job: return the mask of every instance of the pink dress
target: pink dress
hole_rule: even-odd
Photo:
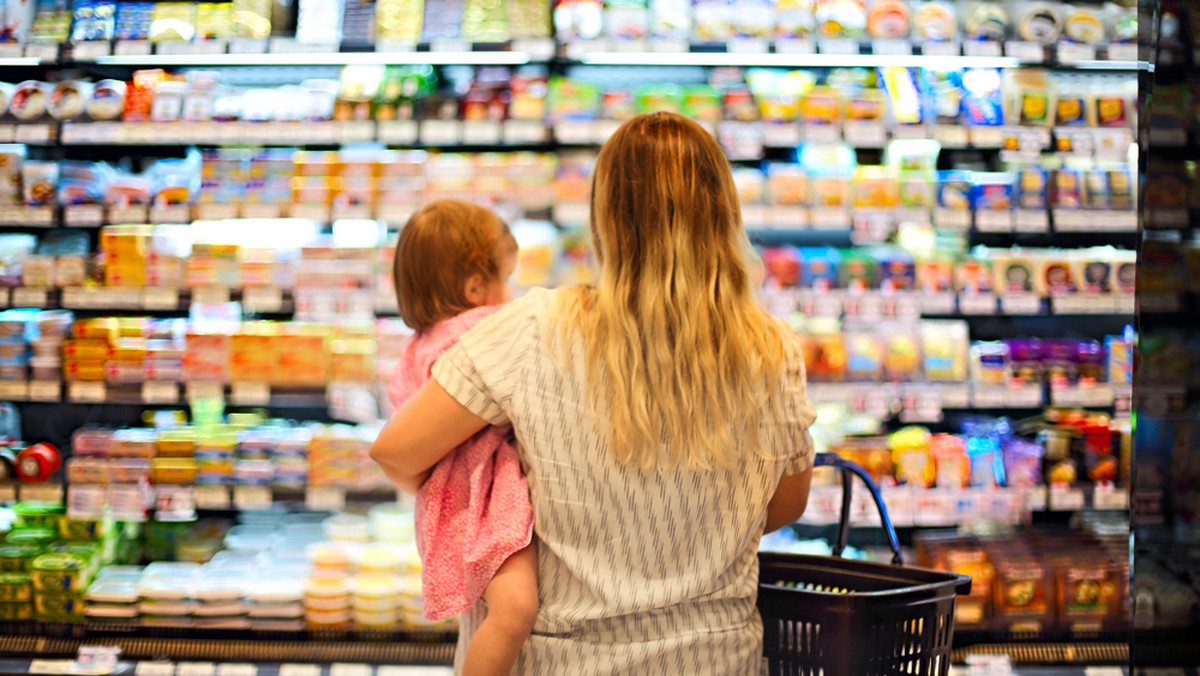
[[[436,621],[471,610],[505,559],[531,543],[533,515],[528,488],[512,438],[512,426],[487,426],[438,462],[417,495],[415,513],[415,540],[423,562],[423,588],[425,618]],[[474,309],[440,322],[416,334],[408,342],[387,391],[390,399],[397,407],[430,379],[434,362],[470,328],[501,307],[495,306]]]

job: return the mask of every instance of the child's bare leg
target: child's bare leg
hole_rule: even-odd
[[[537,573],[537,561],[535,548],[532,544],[507,558],[483,593],[487,606],[486,617],[477,628],[468,645],[463,665],[464,676],[508,676],[515,664],[519,652],[532,630],[538,606]]]

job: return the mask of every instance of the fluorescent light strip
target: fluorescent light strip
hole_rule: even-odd
[[[1111,70],[1134,71],[1142,69],[1153,71],[1153,64],[1145,62],[1135,61],[1099,60],[1088,60],[1077,62],[1071,65],[1075,68],[1089,70]]]
[[[94,61],[100,65],[223,66],[246,65],[422,65],[519,65],[529,63],[531,58],[528,52],[502,51],[480,52],[377,52],[233,54],[121,55],[97,57]]]
[[[35,57],[7,57],[3,58],[0,58],[0,66],[8,66],[12,67],[25,66],[37,66],[41,64],[42,59]]]
[[[990,68],[1010,68],[1022,65],[1018,59],[1011,57],[942,56],[904,55],[825,54],[821,53],[806,54],[702,52],[613,52],[584,54],[580,62],[591,65],[717,66],[841,67],[880,67],[889,66],[962,68],[967,67]]]

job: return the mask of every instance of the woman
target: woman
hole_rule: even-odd
[[[445,454],[488,424],[512,424],[530,487],[538,561],[539,607],[534,629],[517,662],[516,674],[757,674],[761,667],[761,620],[755,607],[759,537],[798,519],[807,503],[813,452],[807,429],[815,416],[806,394],[803,362],[797,335],[757,306],[750,281],[750,249],[728,163],[716,141],[697,124],[678,115],[659,113],[635,117],[621,126],[600,152],[595,166],[591,210],[593,244],[601,272],[596,286],[532,291],[478,324],[434,364],[433,379],[404,405],[384,428],[370,452],[397,485],[411,488]],[[462,617],[461,648],[487,610],[481,605]]]

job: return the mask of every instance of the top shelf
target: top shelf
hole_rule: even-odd
[[[1132,71],[1152,67],[1137,60],[1137,46],[1129,44],[1090,46],[1067,43],[1049,46],[1025,42],[915,44],[906,40],[790,40],[786,41],[744,40],[718,45],[703,45],[669,41],[627,41],[599,40],[558,43],[550,39],[515,40],[508,43],[476,43],[456,42],[418,44],[380,43],[373,47],[305,44],[288,38],[157,43],[142,41],[87,42],[71,44],[0,44],[0,66],[25,67],[85,64],[138,67],[338,65],[519,65],[558,62],[570,64],[612,66],[722,66],[812,68],[862,67],[1007,68],[1030,66],[1087,70]]]

